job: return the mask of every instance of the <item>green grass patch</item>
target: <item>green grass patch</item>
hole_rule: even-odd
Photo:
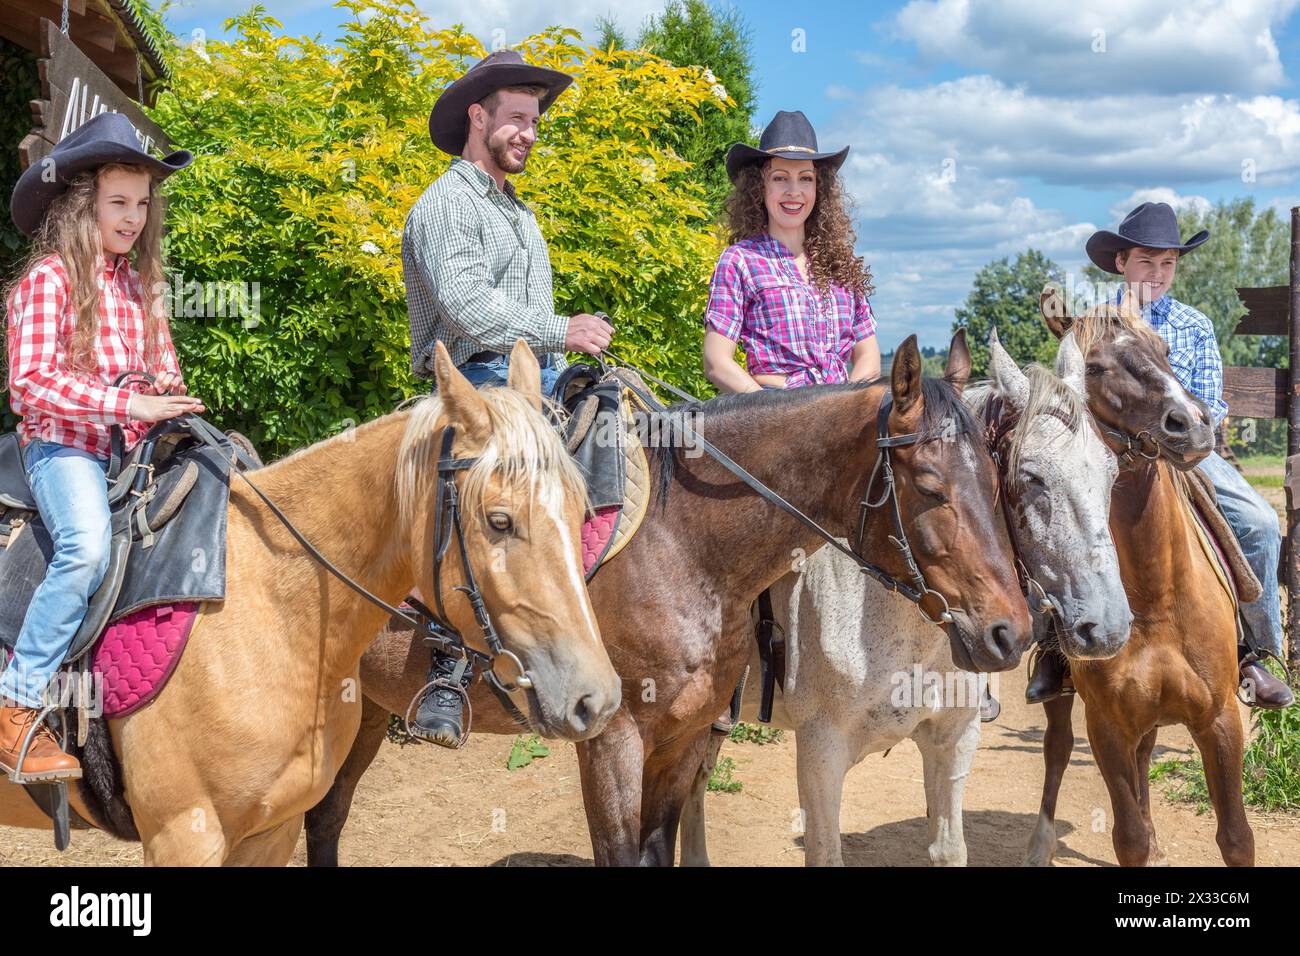
[[[1251,485],[1256,487],[1275,488],[1283,487],[1284,479],[1284,475],[1262,474],[1246,475],[1248,481]]]
[[[543,743],[537,734],[533,734],[527,737],[518,734],[513,743],[507,762],[507,770],[512,771],[529,765],[536,759],[544,758],[550,754],[549,748]]]
[[[742,790],[742,782],[734,778],[735,763],[731,757],[723,756],[718,759],[707,785],[707,791],[712,792],[737,793]]]
[[[1259,454],[1239,456],[1237,460],[1243,469],[1258,468],[1285,468],[1285,455],[1279,454]]]
[[[742,743],[751,743],[761,745],[781,742],[784,738],[784,730],[761,724],[750,724],[738,721],[731,730],[728,739],[733,742]]]

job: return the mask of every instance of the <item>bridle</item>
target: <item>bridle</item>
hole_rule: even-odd
[[[434,499],[433,566],[435,612],[413,596],[408,596],[403,607],[392,606],[351,578],[323,555],[240,468],[232,468],[317,563],[364,599],[410,625],[422,639],[445,655],[462,657],[463,666],[476,662],[489,686],[515,721],[526,727],[528,722],[509,696],[512,691],[532,689],[533,683],[519,658],[504,645],[493,624],[470,561],[463,528],[456,475],[474,466],[480,459],[454,458],[455,427],[443,428]],[[454,533],[466,583],[453,589],[466,595],[488,650],[486,654],[466,644],[463,635],[448,620],[442,597],[442,568]],[[187,431],[198,440],[228,454],[232,448],[224,435],[198,416],[187,414],[170,421],[171,430]],[[495,669],[502,658],[512,664],[517,676],[504,681]],[[239,448],[232,449],[246,469],[258,467]]]
[[[1003,398],[995,395],[989,399],[985,413],[987,421],[986,436],[989,452],[996,466],[997,476],[997,502],[1002,512],[1012,549],[1014,563],[1027,604],[1047,616],[1052,627],[1064,626],[1060,605],[1030,573],[1025,562],[1015,526],[1012,519],[1008,491],[1009,477],[1006,472],[1010,457],[1003,453],[1003,444],[1021,419],[1020,413],[1008,410]],[[1069,428],[1071,423],[1066,413],[1060,408],[1050,408],[1041,413],[1053,416]]]
[[[955,624],[949,605],[943,595],[929,586],[915,559],[903,525],[891,457],[891,449],[952,437],[967,431],[963,425],[941,434],[925,436],[918,432],[893,436],[889,434],[888,418],[892,407],[892,396],[886,391],[877,416],[877,440],[878,456],[860,502],[859,528],[855,548],[846,547],[830,532],[750,473],[684,422],[681,426],[686,440],[695,444],[764,499],[789,514],[835,549],[855,562],[863,573],[916,604],[921,614],[928,622],[945,626],[955,638]],[[889,540],[898,551],[907,568],[906,582],[868,560],[862,555],[868,511],[888,504],[893,527]],[[619,363],[668,389],[687,401],[698,404],[699,400],[606,351],[604,355],[617,359]],[[620,379],[648,408],[663,410],[663,403],[633,382]],[[871,492],[879,478],[883,486],[880,496],[872,501]]]

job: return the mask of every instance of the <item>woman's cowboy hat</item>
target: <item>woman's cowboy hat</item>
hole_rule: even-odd
[[[60,141],[47,156],[26,169],[15,184],[11,202],[11,215],[16,226],[29,237],[35,235],[50,204],[68,188],[71,178],[77,173],[111,163],[119,163],[144,166],[160,180],[189,165],[193,158],[189,151],[179,149],[160,159],[154,157],[141,148],[138,134],[130,120],[122,114],[107,111],[92,118]]]
[[[846,158],[849,150],[847,146],[837,152],[818,152],[817,138],[812,126],[802,111],[779,111],[763,131],[758,149],[743,143],[732,144],[726,156],[726,168],[730,179],[734,182],[742,168],[752,162],[771,158],[804,159],[815,161],[826,160],[833,168],[838,169]]]
[[[1209,230],[1202,230],[1185,243],[1180,242],[1176,213],[1168,203],[1147,202],[1138,206],[1128,214],[1115,232],[1104,230],[1094,233],[1087,242],[1086,251],[1093,263],[1103,270],[1115,274],[1121,274],[1115,263],[1116,253],[1128,248],[1173,249],[1185,254],[1209,239]]]
[[[512,86],[537,85],[545,87],[547,91],[540,99],[539,112],[544,113],[573,80],[564,73],[527,64],[516,50],[502,49],[491,53],[476,63],[444,90],[432,108],[429,119],[430,136],[436,147],[450,155],[459,156],[463,151],[468,134],[469,122],[467,112],[469,106],[480,101],[495,91]]]

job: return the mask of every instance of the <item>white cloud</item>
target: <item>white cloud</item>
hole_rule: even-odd
[[[1114,224],[1118,224],[1128,213],[1144,202],[1160,202],[1168,204],[1178,212],[1188,209],[1205,215],[1214,205],[1208,198],[1198,195],[1182,195],[1167,187],[1154,187],[1135,190],[1126,198],[1113,203],[1108,210]]]
[[[853,141],[879,144],[892,153],[943,162],[990,177],[1032,177],[1049,184],[1122,187],[1146,180],[1177,183],[1240,179],[1247,163],[1259,185],[1276,185],[1300,174],[1300,101],[1268,96],[1245,98],[1214,94],[1190,97],[1156,95],[1075,97],[1037,95],[982,74],[918,88],[878,87],[856,95],[833,89],[830,95],[851,103],[842,122],[851,129]]]
[[[1297,0],[991,0],[912,0],[897,16],[893,25],[902,37],[913,41],[925,62],[951,62],[1040,90],[1079,92],[1202,92],[1261,93],[1287,81],[1273,32],[1295,10]]]

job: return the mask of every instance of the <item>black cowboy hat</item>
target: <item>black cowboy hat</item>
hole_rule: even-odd
[[[77,173],[111,163],[120,163],[144,166],[160,180],[189,165],[194,156],[187,150],[177,150],[159,160],[141,148],[139,135],[131,121],[120,113],[106,112],[93,117],[61,140],[46,157],[24,170],[14,187],[11,202],[11,215],[16,226],[29,237],[35,235],[50,204],[69,187],[71,178]]]
[[[534,66],[525,62],[520,53],[511,49],[502,49],[491,53],[473,65],[461,76],[444,89],[432,108],[429,119],[430,136],[436,147],[450,155],[457,156],[462,153],[468,134],[469,122],[467,112],[469,106],[480,101],[495,91],[512,86],[537,85],[545,87],[547,91],[540,99],[539,112],[544,113],[570,84],[573,78],[561,72]]]
[[[800,111],[778,111],[762,133],[758,149],[743,143],[735,143],[728,150],[725,162],[729,177],[734,182],[742,168],[752,162],[771,158],[804,159],[815,161],[827,160],[833,168],[838,169],[846,159],[849,149],[848,145],[837,152],[818,152],[816,133],[805,115]]]
[[[1180,242],[1176,213],[1169,204],[1160,202],[1147,202],[1141,204],[1128,214],[1115,232],[1104,230],[1094,233],[1087,242],[1086,251],[1093,263],[1103,270],[1115,274],[1121,274],[1115,263],[1116,253],[1129,248],[1172,249],[1184,253],[1197,247],[1209,238],[1209,230],[1202,230],[1184,243]]]

